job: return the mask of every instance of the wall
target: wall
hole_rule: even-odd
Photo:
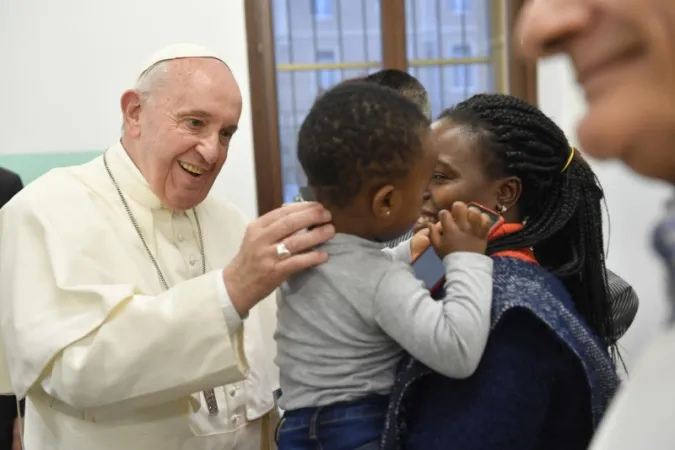
[[[170,43],[191,42],[208,46],[221,53],[231,66],[243,92],[245,108],[224,169],[217,182],[216,193],[226,195],[252,217],[257,214],[250,111],[248,107],[249,82],[243,0],[201,0],[198,8],[180,0],[120,0],[113,2],[78,0],[47,1],[43,0],[3,0],[0,4],[0,59],[3,68],[0,72],[0,164],[17,169],[29,180],[43,165],[66,164],[88,159],[118,139],[121,121],[118,99],[125,89],[131,87],[143,63],[156,50]]]
[[[592,162],[604,188],[610,218],[608,267],[623,277],[633,285],[641,299],[640,309],[634,324],[621,342],[623,354],[629,368],[644,345],[668,316],[669,310],[666,301],[666,287],[660,262],[651,247],[651,232],[665,203],[672,193],[672,188],[636,176],[618,162]],[[540,63],[538,74],[539,106],[561,126],[576,146],[575,125],[584,113],[585,105],[583,95],[575,84],[573,71],[566,58],[554,58]]]

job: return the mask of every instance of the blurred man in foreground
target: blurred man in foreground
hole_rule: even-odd
[[[561,53],[569,56],[587,100],[588,110],[578,127],[579,139],[585,151],[594,157],[620,159],[636,172],[649,177],[675,184],[675,61],[675,3],[671,0],[531,0],[526,3],[521,17],[516,41],[520,41],[525,55],[533,61],[540,57]],[[630,450],[646,447],[652,450],[675,449],[675,357],[675,326],[672,322],[648,347],[606,416],[592,446],[592,450]],[[675,288],[675,203],[665,209],[665,218],[655,231],[654,240],[657,251],[663,257],[671,288]]]

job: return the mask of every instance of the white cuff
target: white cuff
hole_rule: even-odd
[[[471,268],[489,269],[491,272],[493,268],[493,259],[490,257],[480,253],[460,251],[458,252],[453,252],[447,255],[443,259],[443,263],[447,271],[453,268],[460,268],[464,269]]]
[[[229,335],[233,335],[235,333],[241,328],[243,321],[239,314],[234,307],[232,303],[223,278],[222,271],[215,271],[216,280],[219,297],[228,330]]]
[[[412,249],[411,247],[412,243],[412,239],[408,239],[398,244],[392,248],[384,248],[383,251],[389,255],[394,261],[399,261],[408,264],[412,263]]]

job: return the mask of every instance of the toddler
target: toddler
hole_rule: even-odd
[[[492,289],[492,260],[484,255],[490,221],[482,214],[459,203],[441,214],[440,228],[430,229],[430,239],[446,270],[445,297],[436,302],[411,268],[411,241],[407,241],[392,250],[383,251],[383,243],[407,231],[418,218],[438,154],[430,133],[430,123],[418,106],[392,89],[370,83],[352,82],[336,86],[318,98],[300,128],[298,139],[298,156],[316,200],[330,210],[337,235],[321,248],[329,254],[328,262],[291,277],[282,287],[276,335],[281,392],[278,405],[285,411],[277,433],[279,450],[347,450],[378,448],[396,368],[405,351],[440,374],[455,378],[469,377],[477,369],[489,332]]]

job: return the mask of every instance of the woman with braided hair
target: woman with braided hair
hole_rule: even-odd
[[[608,349],[616,349],[604,260],[601,205],[603,193],[593,172],[556,124],[536,108],[512,96],[481,93],[442,113],[431,129],[440,143],[440,154],[416,230],[422,230],[415,242],[423,241],[424,229],[437,220],[437,214],[457,201],[479,203],[502,214],[505,223],[493,234],[486,253],[494,259],[494,284],[491,334],[481,363],[473,376],[463,380],[445,378],[408,357],[402,364],[393,395],[382,446],[386,449],[401,447],[409,449],[511,450],[585,450],[619,382]]]
[[[607,282],[609,289],[612,314],[612,319],[614,323],[614,336],[609,342],[613,345],[625,334],[635,319],[639,306],[639,299],[632,286],[608,268],[607,273]],[[395,69],[384,69],[359,80],[392,88],[417,104],[427,116],[431,118],[431,107],[427,91],[421,83],[414,77],[406,72]],[[386,243],[387,247],[394,248],[401,243],[409,240],[412,236],[413,230]],[[419,223],[424,224],[430,217],[428,216]],[[435,219],[435,213],[430,218]]]

